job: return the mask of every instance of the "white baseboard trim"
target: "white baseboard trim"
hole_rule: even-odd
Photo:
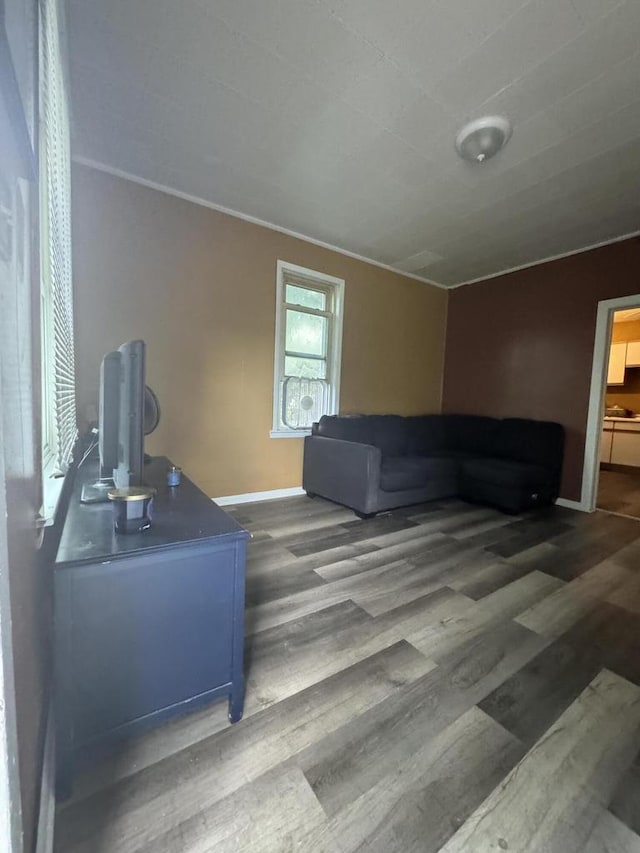
[[[307,493],[300,487],[271,490],[211,498],[219,505],[228,505],[272,500],[280,498],[284,498],[304,495]]]
[[[52,853],[54,845],[55,811],[55,732],[53,708],[50,701],[47,716],[43,760],[39,810],[35,853]]]
[[[578,511],[585,512],[589,512],[585,505],[581,502],[571,500],[567,499],[559,498],[556,501],[556,505],[566,508]]]

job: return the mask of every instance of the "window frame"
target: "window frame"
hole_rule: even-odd
[[[276,307],[272,427],[270,433],[270,438],[301,438],[312,433],[310,428],[292,428],[281,425],[282,389],[284,381],[286,317],[287,309],[328,317],[326,371],[326,381],[328,388],[327,411],[323,414],[337,414],[339,409],[342,347],[345,280],[334,276],[278,259],[276,275]],[[286,303],[286,284],[311,289],[315,289],[328,294],[331,303],[330,310],[323,311]]]

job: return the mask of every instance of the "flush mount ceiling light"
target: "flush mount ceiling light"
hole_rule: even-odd
[[[460,130],[455,141],[456,149],[461,157],[471,162],[483,162],[491,158],[501,150],[510,138],[512,131],[510,122],[502,116],[487,116],[471,121]]]

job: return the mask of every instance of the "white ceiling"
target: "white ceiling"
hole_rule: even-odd
[[[640,230],[640,0],[252,0],[68,0],[75,155],[309,236],[441,284],[454,285]],[[488,113],[505,114],[514,124],[513,138],[496,158],[479,166],[458,159],[452,140],[464,121]]]

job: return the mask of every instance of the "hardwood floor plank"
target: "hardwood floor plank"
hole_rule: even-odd
[[[377,568],[404,559],[408,559],[415,556],[435,555],[442,547],[451,546],[454,540],[443,533],[439,532],[412,536],[413,531],[408,531],[401,541],[383,542],[387,537],[376,538],[377,550],[327,565],[318,567],[315,572],[326,581],[335,581]]]
[[[413,568],[402,578],[395,580],[391,588],[365,589],[354,593],[353,598],[369,615],[378,616],[418,597],[445,587],[455,588],[457,582],[462,584],[492,559],[485,553],[467,549],[454,541],[430,554],[428,558],[423,555],[408,556],[407,561]]]
[[[254,573],[249,570],[247,574],[245,593],[245,603],[248,608],[263,605],[268,602],[275,601],[297,593],[325,586],[325,581],[318,575],[312,571],[302,573],[298,571],[289,573],[284,565],[279,571],[270,573],[269,577],[262,573]]]
[[[618,547],[611,558],[618,564],[636,572],[640,572],[640,537],[623,547]],[[637,524],[640,531],[640,521]]]
[[[161,828],[169,816],[171,823],[184,821],[277,766],[428,673],[433,665],[403,641],[282,702],[156,763],[131,776],[70,805],[59,816],[56,837],[56,853],[132,853],[143,843],[148,826]]]
[[[621,779],[609,806],[611,812],[631,830],[640,836],[640,754],[638,754],[633,763]]]
[[[471,524],[467,524],[463,529],[452,533],[455,538],[462,540],[474,539],[474,544],[482,544],[482,534],[489,534],[489,541],[493,541],[493,536],[496,535],[503,537],[509,534],[512,529],[517,522],[512,516],[508,516],[497,514],[484,520],[477,521]]]
[[[247,635],[268,629],[351,599],[360,604],[380,597],[391,596],[391,605],[381,608],[380,612],[413,600],[443,586],[433,574],[437,571],[438,562],[432,572],[401,559],[394,562],[378,561],[376,552],[372,557],[373,567],[329,583],[323,583],[274,601],[268,601],[248,610],[246,615]],[[402,598],[401,593],[404,586],[410,589]],[[440,548],[438,553],[443,553],[444,549]],[[396,598],[400,599],[394,604]]]
[[[356,542],[340,545],[307,555],[297,560],[297,564],[300,571],[315,570],[318,568],[379,550],[379,546],[370,540]]]
[[[636,573],[630,579],[608,593],[606,597],[606,601],[633,613],[640,614],[640,572]]]
[[[584,853],[640,853],[640,836],[631,830],[608,811],[603,810],[598,819],[584,849]]]
[[[630,572],[612,561],[605,561],[594,567],[565,585],[561,586],[547,597],[536,603],[515,617],[518,622],[528,628],[551,638],[559,637],[581,618],[595,608],[599,602],[608,596],[612,591],[625,584],[631,579]]]
[[[421,853],[426,850],[438,850],[474,809],[493,789],[523,755],[525,749],[502,728],[476,708],[471,708],[432,739],[428,740],[405,761],[389,763],[379,781],[354,800],[338,810],[331,821],[331,828],[345,853],[361,850],[364,844],[369,850],[381,853],[399,849],[405,853]]]
[[[475,600],[479,600],[526,575],[530,570],[528,566],[511,562],[506,560],[490,561],[487,566],[479,568],[470,579],[464,579],[462,583],[454,581],[451,586],[461,593]]]
[[[264,707],[279,701],[415,633],[421,624],[460,618],[470,607],[469,600],[448,589],[443,588],[375,619],[351,601],[344,602],[265,631],[254,639],[255,646],[251,648],[247,668],[247,704],[252,708],[256,702]]]
[[[636,541],[640,535],[640,524],[636,521],[596,512],[592,525],[582,525],[573,529],[568,533],[550,540],[562,549],[562,559],[558,560],[550,556],[545,562],[541,561],[536,568],[541,571],[547,572],[565,581],[570,581],[607,559],[624,547]]]
[[[599,602],[592,610],[574,624],[562,637],[564,641],[573,645],[577,648],[589,648],[602,664],[601,665],[640,685],[640,615],[625,610],[607,602]]]
[[[327,818],[300,770],[293,766],[283,771],[273,771],[244,786],[232,795],[205,809],[158,835],[158,827],[148,827],[147,838],[136,849],[136,853],[236,853],[241,850],[250,853],[277,853],[289,850],[302,850],[309,853],[342,853],[330,830]]]
[[[508,523],[513,519],[490,508],[467,505],[466,509],[452,512],[446,510],[443,517],[438,518],[428,515],[412,517],[413,521],[419,521],[422,527],[427,530],[437,529],[450,535],[458,537],[463,536],[465,532],[476,527],[479,523],[496,521]]]
[[[476,853],[501,849],[515,851],[556,851],[564,853],[583,851],[599,815],[598,807],[609,800],[618,781],[636,750],[640,737],[640,688],[609,672],[602,671],[473,814],[442,849],[442,853],[455,853],[472,850]]]
[[[583,691],[601,669],[601,663],[589,649],[578,649],[557,640],[546,648],[479,703],[479,707],[530,748]]]
[[[305,536],[297,541],[290,541],[286,538],[281,540],[289,550],[297,556],[303,556],[369,539],[383,533],[389,533],[416,527],[416,523],[404,518],[398,518],[391,515],[383,515],[367,520],[357,520],[348,524],[339,525],[334,528],[327,528],[323,536],[315,538]]]
[[[297,760],[330,818],[380,781],[389,765],[398,766],[407,761],[431,739],[474,705],[534,656],[541,648],[542,639],[511,622],[507,622],[487,632],[482,639],[463,646],[447,658],[436,669],[417,680],[398,693],[301,753]]]
[[[488,545],[489,549],[498,556],[507,558],[529,549],[543,542],[551,539],[572,529],[567,523],[555,517],[548,518],[535,516],[531,518],[526,518],[514,524],[509,538],[494,545]]]
[[[464,643],[471,641],[480,636],[492,626],[509,619],[528,606],[544,598],[558,588],[559,581],[541,573],[532,572],[493,593],[477,602],[475,607],[468,608],[462,613],[446,620],[426,619],[418,629],[406,634],[407,639],[427,656],[437,661]]]

